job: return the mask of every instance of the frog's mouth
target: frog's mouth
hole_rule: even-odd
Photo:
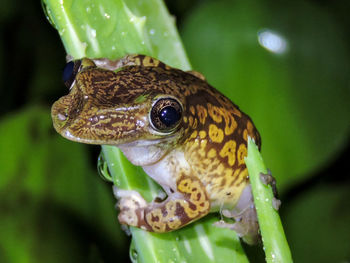
[[[87,100],[72,90],[71,93],[61,98],[53,104],[51,113],[55,130],[66,138],[73,141],[90,144],[121,145],[126,145],[132,147],[136,147],[161,144],[163,140],[173,137],[170,135],[164,135],[154,132],[149,123],[147,106],[141,105],[124,106],[105,107],[99,106],[91,100]]]

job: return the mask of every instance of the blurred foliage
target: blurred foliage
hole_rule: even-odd
[[[210,83],[225,93],[252,117],[262,136],[262,153],[267,164],[277,179],[281,189],[299,180],[324,163],[340,149],[348,137],[350,126],[350,95],[349,84],[350,66],[348,49],[340,31],[327,13],[303,1],[283,2],[251,0],[243,1],[209,2],[199,7],[185,20],[183,28],[183,39],[194,69],[204,73]],[[277,54],[264,49],[258,42],[258,34],[264,32],[285,39],[286,47],[283,53]],[[273,44],[278,45],[277,39],[265,39]]]
[[[244,1],[169,1],[170,11],[176,13],[187,51],[194,69],[203,72],[211,84],[224,90],[243,110],[251,115],[262,135],[264,158],[282,188],[282,219],[295,262],[345,262],[350,260],[350,240],[349,171],[340,169],[349,161],[349,90],[349,1],[337,1],[263,1]],[[3,0],[0,10],[0,103],[1,107],[0,130],[0,262],[111,262],[116,260],[127,262],[128,242],[118,226],[111,189],[96,175],[96,155],[88,152],[89,147],[66,141],[55,134],[51,126],[49,105],[66,92],[60,78],[65,56],[59,37],[46,20],[38,0],[19,2]],[[288,51],[283,54],[272,54],[258,45],[257,31],[267,28],[281,35],[288,43]],[[249,248],[250,258],[255,263],[254,248]]]
[[[118,227],[111,188],[106,186],[96,174],[95,170],[90,163],[85,146],[73,143],[63,139],[52,131],[51,122],[47,108],[33,107],[28,107],[19,112],[12,113],[1,119],[0,126],[0,144],[2,150],[0,156],[1,173],[0,188],[0,262],[86,262],[91,258],[98,257],[110,263],[107,259],[124,249],[125,236]]]

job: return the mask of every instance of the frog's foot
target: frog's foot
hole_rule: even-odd
[[[142,220],[143,216],[142,212],[143,208],[147,206],[147,203],[138,192],[131,190],[126,190],[118,189],[117,187],[113,187],[114,194],[119,201],[118,201],[117,205],[120,211],[118,218],[119,222],[124,225],[135,226],[147,229],[147,225]]]
[[[270,170],[269,169],[267,174],[260,173],[260,179],[264,185],[270,185],[272,188],[274,196],[272,200],[272,204],[275,210],[279,210],[280,204],[281,206],[281,202],[278,198],[278,194],[276,184],[276,180],[272,175]]]
[[[235,221],[235,223],[227,223],[222,220],[218,222],[214,223],[215,226],[232,229],[236,232],[238,236],[242,238],[246,243],[251,244],[256,244],[259,239],[259,228],[256,211],[254,204],[250,186],[247,186],[243,191],[239,200],[235,208],[232,210],[223,209],[221,212],[222,215],[229,218],[233,218]]]
[[[210,209],[210,203],[204,187],[198,179],[193,177],[181,176],[177,183],[177,191],[168,195],[167,199],[161,202],[156,202],[146,203],[144,199],[135,191],[115,190],[116,197],[121,199],[118,204],[120,211],[118,218],[121,224],[139,227],[148,231],[159,232],[166,232],[176,230],[201,217],[209,213]]]
[[[241,213],[236,215],[231,214],[227,209],[222,211],[224,215],[229,217],[235,219],[235,223],[228,223],[223,220],[217,221],[219,222],[214,223],[215,226],[223,228],[228,228],[235,231],[239,237],[240,237],[248,244],[252,245],[257,243],[259,239],[259,227],[257,219],[256,211],[254,205]]]

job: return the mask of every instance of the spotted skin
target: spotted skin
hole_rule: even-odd
[[[199,72],[186,72],[172,68],[156,59],[142,55],[129,55],[119,60],[113,61],[105,59],[83,59],[81,68],[76,74],[74,83],[70,86],[70,93],[59,100],[52,106],[52,116],[55,129],[62,135],[71,140],[86,143],[115,145],[121,148],[128,158],[134,163],[142,166],[147,173],[164,187],[168,196],[164,201],[147,203],[134,195],[119,195],[119,221],[123,224],[135,226],[154,232],[165,232],[178,229],[204,216],[210,212],[234,208],[240,199],[243,189],[249,185],[248,174],[244,159],[247,154],[247,137],[252,137],[260,148],[260,136],[250,118],[221,93],[209,85]],[[175,129],[170,132],[159,132],[151,125],[150,112],[157,98],[175,98],[182,106],[182,117]]]

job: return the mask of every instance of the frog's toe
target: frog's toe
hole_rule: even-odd
[[[278,194],[277,190],[276,181],[275,177],[273,177],[271,172],[269,169],[268,172],[266,174],[262,173],[260,173],[260,179],[262,183],[266,185],[270,185],[272,189],[273,193],[276,198],[278,198]]]
[[[259,227],[258,222],[256,218],[256,213],[255,208],[251,208],[253,209],[248,209],[239,215],[233,216],[231,215],[230,217],[234,218],[236,222],[234,223],[228,223],[223,220],[217,221],[219,222],[214,223],[215,226],[223,228],[227,228],[235,231],[239,237],[240,237],[248,244],[252,245],[257,243],[259,239]]]
[[[278,211],[280,206],[281,206],[281,200],[278,199],[278,195],[276,183],[276,180],[272,175],[270,170],[268,170],[267,174],[261,173],[260,174],[260,180],[261,180],[263,184],[271,186],[273,193],[274,196],[272,200],[272,205],[274,209]]]
[[[147,206],[147,203],[138,192],[131,190],[125,190],[119,189],[114,186],[113,188],[114,194],[118,200],[117,207],[119,208],[120,212],[118,216],[118,219],[121,224],[132,226],[140,226],[140,220],[144,217],[143,213],[144,209],[143,208]]]

